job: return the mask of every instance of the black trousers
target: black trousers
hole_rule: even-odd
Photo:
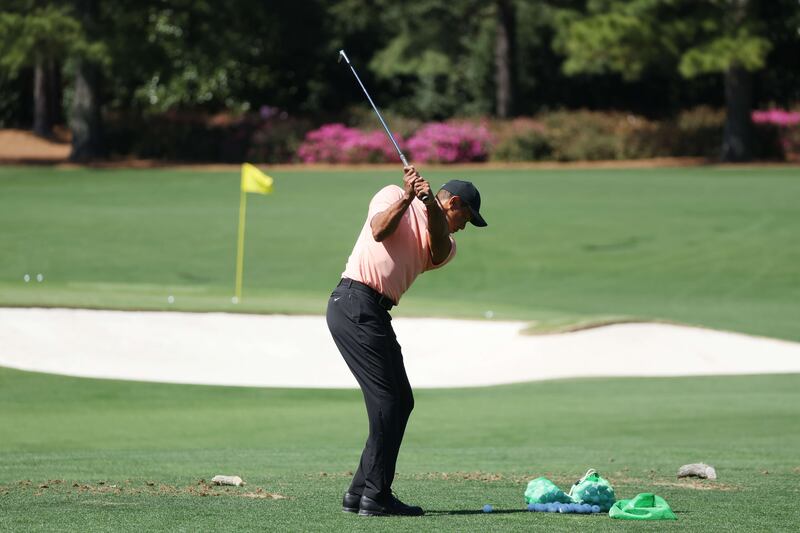
[[[369,423],[369,434],[356,472],[348,492],[364,495],[380,501],[390,497],[397,459],[407,422],[414,405],[413,394],[406,374],[401,351],[391,324],[391,317],[379,294],[365,286],[343,279],[330,296],[327,311],[327,324],[335,342],[345,361],[359,384],[364,396]]]

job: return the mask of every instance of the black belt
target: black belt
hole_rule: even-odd
[[[353,288],[370,294],[383,309],[390,310],[395,304],[391,299],[385,296],[371,287],[361,282],[346,278],[342,278],[338,285],[339,286],[343,286],[349,288]]]

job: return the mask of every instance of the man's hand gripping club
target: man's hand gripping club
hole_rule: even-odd
[[[450,240],[448,224],[444,213],[435,196],[432,192],[429,183],[421,176],[413,165],[405,167],[404,183],[405,187],[405,197],[409,197],[409,204],[415,195],[426,204],[428,218],[428,229],[432,260],[435,265],[442,262],[449,256],[452,244]]]

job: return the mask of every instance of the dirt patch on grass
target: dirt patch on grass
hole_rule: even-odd
[[[4,495],[15,492],[31,493],[35,496],[41,496],[47,493],[62,494],[103,495],[183,495],[205,497],[229,496],[256,499],[265,499],[276,500],[287,499],[287,496],[269,491],[261,487],[257,487],[245,490],[241,487],[211,485],[202,478],[193,484],[184,486],[159,483],[155,481],[142,482],[127,480],[120,482],[97,481],[90,483],[57,479],[39,482],[34,482],[30,480],[22,480],[9,485],[0,485],[0,494]]]
[[[416,480],[457,481],[475,481],[487,483],[499,482],[518,483],[525,486],[530,480],[540,477],[549,479],[566,492],[579,479],[581,475],[571,476],[561,473],[553,473],[549,472],[526,474],[505,474],[489,472],[462,472],[430,472],[414,474],[407,476],[398,473],[398,478],[407,477]],[[713,481],[696,479],[685,479],[677,480],[652,473],[646,477],[634,477],[626,470],[605,476],[614,488],[632,489],[642,492],[654,487],[665,487],[704,491],[735,491],[742,490],[740,486]]]
[[[286,497],[280,494],[267,492],[260,488],[259,488],[254,492],[250,492],[244,493],[240,495],[242,497],[258,499],[271,499],[275,500],[280,499],[286,499]]]
[[[716,481],[684,478],[679,480],[675,480],[658,476],[651,476],[647,478],[641,478],[622,476],[607,478],[612,486],[633,487],[643,490],[651,486],[703,491],[737,491],[742,490],[740,486],[732,484],[721,483]]]
[[[430,472],[412,475],[411,478],[417,480],[445,480],[460,481],[464,480],[469,481],[494,482],[505,481],[517,481],[521,479],[517,476],[513,476],[489,472],[464,472],[458,471],[456,472]]]

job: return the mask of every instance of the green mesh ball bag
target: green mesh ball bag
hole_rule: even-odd
[[[525,493],[525,500],[526,504],[537,503],[571,503],[570,497],[557,487],[553,482],[548,479],[543,477],[539,477],[530,481],[527,486]]]
[[[589,469],[585,475],[572,486],[569,493],[571,500],[576,503],[584,503],[594,505],[598,505],[603,511],[607,511],[612,507],[616,500],[615,494],[613,489],[608,481],[600,476],[594,469]]]

